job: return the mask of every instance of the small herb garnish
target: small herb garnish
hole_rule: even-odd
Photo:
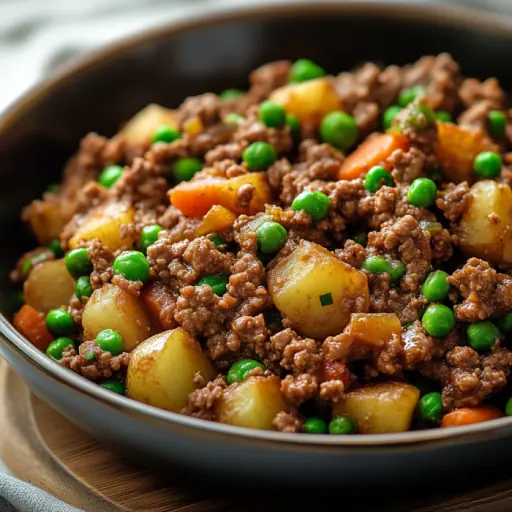
[[[320,296],[320,302],[322,306],[326,306],[334,304],[333,303],[332,293],[327,293]]]

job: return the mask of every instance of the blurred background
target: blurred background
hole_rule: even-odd
[[[235,4],[248,4],[271,3],[271,0],[0,0],[0,60],[2,72],[0,83],[0,111],[5,109],[8,105],[31,86],[73,57],[121,37],[186,15],[212,5],[219,8]],[[408,0],[411,3],[435,3],[464,5],[502,13],[512,14],[512,0]],[[288,0],[297,2],[310,3],[316,0]],[[392,0],[387,3],[402,3],[406,0]],[[344,0],[331,0],[335,3]]]

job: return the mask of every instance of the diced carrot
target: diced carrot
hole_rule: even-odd
[[[473,170],[473,161],[478,154],[483,151],[498,151],[498,146],[491,141],[482,130],[467,128],[451,123],[437,121],[438,142],[436,155],[443,171],[443,174],[448,181],[452,181],[458,183],[465,181],[471,183],[476,179]]]
[[[350,372],[347,367],[346,363],[339,361],[329,361],[324,358],[323,363],[321,369],[321,380],[324,381],[336,380],[340,380],[344,383],[345,387],[348,387],[350,380]]]
[[[236,215],[231,210],[219,205],[214,205],[206,214],[201,224],[196,229],[196,233],[198,236],[223,230],[231,227],[236,219]]]
[[[170,329],[174,329],[177,325],[174,319],[173,315],[175,307],[175,299],[168,287],[161,282],[155,281],[141,291],[141,298],[156,325],[166,330]]]
[[[45,351],[54,338],[47,328],[45,322],[43,315],[31,306],[27,305],[24,305],[15,316],[13,322],[14,326],[36,347],[41,350]]]
[[[209,178],[201,180],[180,183],[169,192],[170,202],[185,215],[191,217],[202,217],[215,205],[220,205],[238,214],[253,214],[263,211],[266,203],[270,203],[272,198],[265,172],[253,172],[226,180],[215,178]],[[252,197],[247,205],[241,204],[238,195],[239,189],[245,185],[252,185]]]
[[[370,136],[349,155],[344,161],[341,167],[338,177],[340,179],[349,180],[357,178],[362,174],[367,172],[371,167],[384,164],[387,158],[397,149],[408,150],[408,140],[402,135],[385,133],[377,133]]]
[[[490,406],[479,406],[477,407],[470,407],[457,409],[445,415],[441,422],[441,427],[450,427],[466,425],[482,422],[502,417],[504,414],[497,408]]]

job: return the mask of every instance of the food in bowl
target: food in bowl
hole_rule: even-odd
[[[23,218],[37,239],[38,247],[20,258],[11,278],[24,289],[24,302],[13,323],[26,338],[56,362],[111,391],[160,408],[200,418],[250,428],[337,435],[403,432],[412,429],[464,425],[512,414],[507,388],[512,356],[505,343],[512,329],[512,208],[510,180],[512,133],[505,95],[496,79],[463,78],[456,62],[447,54],[423,57],[414,64],[382,68],[372,62],[333,77],[311,60],[270,62],[251,73],[249,91],[229,90],[187,98],[176,111],[153,104],[142,110],[109,139],[93,133],[86,136],[64,169],[63,180],[25,208]]]

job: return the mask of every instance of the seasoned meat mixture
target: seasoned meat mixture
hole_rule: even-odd
[[[22,217],[37,239],[36,249],[22,256],[12,273],[13,283],[24,288],[24,303],[13,318],[16,328],[57,363],[109,390],[157,407],[211,421],[282,432],[338,435],[398,432],[414,429],[463,425],[512,414],[510,383],[512,356],[507,340],[512,333],[512,122],[506,96],[496,79],[466,78],[450,55],[441,53],[402,67],[368,63],[333,76],[311,60],[270,62],[251,73],[247,91],[231,90],[186,98],[175,111],[152,103],[131,119],[110,139],[93,133],[86,136],[64,170],[62,183],[51,187],[23,210]]]

